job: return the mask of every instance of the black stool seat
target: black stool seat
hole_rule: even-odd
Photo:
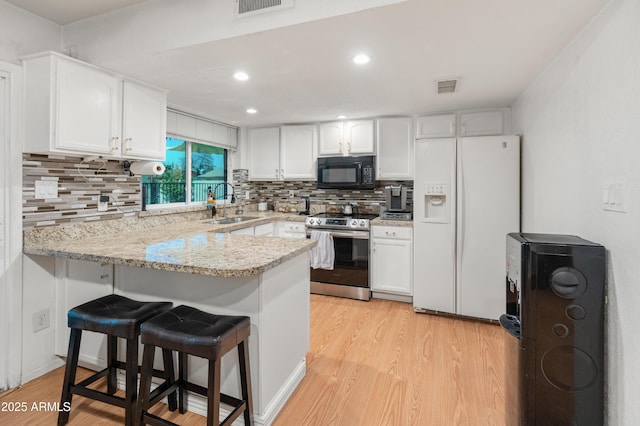
[[[172,302],[140,302],[118,295],[112,294],[88,302],[71,309],[68,313],[68,327],[107,334],[127,339],[132,338],[140,334],[140,326],[143,322],[156,315],[171,309]]]
[[[172,308],[172,302],[141,302],[118,295],[112,294],[87,302],[68,311],[68,326],[71,330],[61,401],[61,407],[71,403],[73,394],[75,394],[125,408],[125,425],[133,425],[137,398],[138,350],[141,323]],[[79,383],[75,383],[82,332],[86,330],[107,335],[107,367]],[[165,380],[151,396],[152,401],[158,400],[161,392],[175,382],[173,362],[170,350],[163,351],[164,371],[152,370],[152,375]],[[125,369],[125,377],[126,396],[122,398],[114,395],[117,389],[117,369]],[[117,338],[126,339],[126,362],[118,361],[117,356]],[[89,388],[92,383],[105,376],[107,377],[107,392]],[[70,411],[60,411],[58,418],[58,426],[68,423]],[[175,392],[169,396],[169,409],[173,411],[178,407]]]
[[[219,358],[225,353],[232,349],[249,336],[250,332],[250,318],[245,316],[230,316],[210,314],[188,306],[181,305],[154,318],[144,323],[141,333],[141,343],[147,344],[189,354],[208,359],[214,359]]]
[[[192,307],[181,305],[158,315],[142,324],[141,329],[141,341],[144,345],[144,349],[140,385],[140,401],[135,420],[153,424],[172,425],[172,423],[148,412],[155,402],[151,401],[149,395],[151,383],[150,374],[156,347],[178,352],[178,380],[163,392],[167,393],[178,389],[178,403],[180,414],[185,412],[185,395],[187,390],[207,397],[207,425],[229,425],[243,413],[245,425],[252,424],[252,402],[247,341],[250,334],[250,318],[246,316],[217,315],[204,312]],[[220,371],[221,357],[235,347],[238,352],[242,400],[220,392]],[[209,360],[208,386],[204,388],[188,381],[187,355],[192,355]],[[220,401],[234,408],[223,422],[219,423]]]

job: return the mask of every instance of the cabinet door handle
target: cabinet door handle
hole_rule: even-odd
[[[283,178],[284,178],[284,169],[280,169],[280,177]]]
[[[277,169],[275,169],[275,177],[278,178],[279,176],[279,170]]]
[[[102,274],[101,276],[100,274],[100,279],[105,279],[110,277],[110,275],[108,274]]]
[[[351,150],[351,143],[350,141],[347,145],[347,150],[350,154]]]

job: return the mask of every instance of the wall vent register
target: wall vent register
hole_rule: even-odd
[[[292,7],[293,5],[293,0],[236,0],[236,16],[241,17],[271,11]]]

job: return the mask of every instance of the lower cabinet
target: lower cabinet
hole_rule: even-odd
[[[412,227],[372,226],[371,235],[371,289],[375,292],[389,293],[406,296],[411,296],[413,287],[412,248]]]
[[[276,222],[276,236],[280,237],[293,238],[306,238],[306,228],[304,222],[285,221],[281,222]]]
[[[254,234],[254,228],[253,226],[249,226],[249,227],[238,229],[230,231],[230,234],[251,235],[252,237]]]
[[[67,325],[67,312],[74,307],[94,299],[113,293],[113,265],[72,259],[55,258],[55,278],[56,282],[55,291],[55,355],[67,356],[69,336],[70,332]],[[105,334],[83,331],[79,359],[81,365],[96,369],[106,367],[107,343]]]
[[[274,234],[274,224],[270,222],[270,223],[261,224],[254,227],[254,235],[257,236],[273,236]]]

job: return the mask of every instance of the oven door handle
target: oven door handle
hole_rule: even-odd
[[[329,232],[332,237],[337,237],[357,239],[369,239],[369,234],[368,232],[356,231],[326,231]],[[310,236],[310,231],[307,231],[307,235]]]

